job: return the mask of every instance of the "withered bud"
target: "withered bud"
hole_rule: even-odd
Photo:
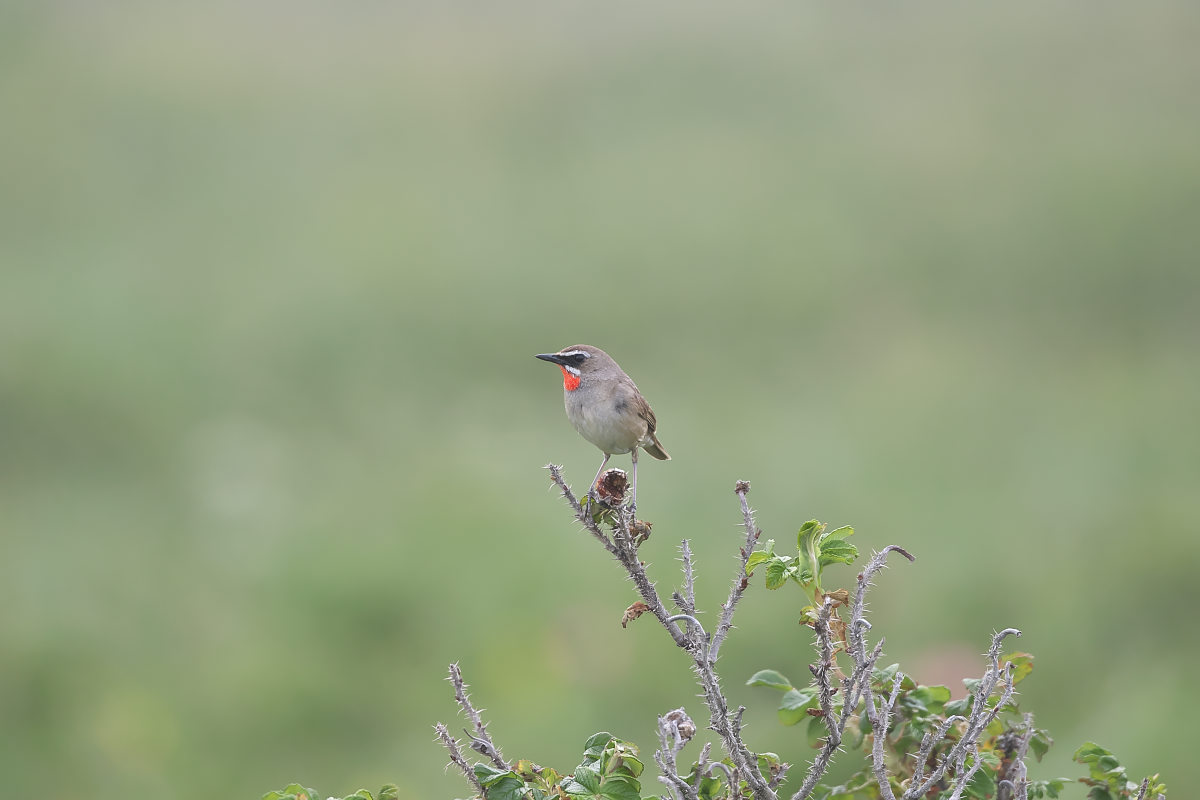
[[[641,520],[634,520],[630,525],[629,529],[635,545],[639,545],[650,537],[652,525],[652,523]]]
[[[738,480],[735,485],[735,493],[744,495],[749,492],[751,487],[749,482],[744,480]]]
[[[604,472],[596,485],[596,495],[599,501],[610,506],[615,506],[622,503],[629,485],[628,477],[624,470],[614,468]]]
[[[696,734],[696,725],[686,713],[685,709],[681,707],[667,713],[663,718],[663,722],[668,731],[676,735],[680,741],[687,742]]]

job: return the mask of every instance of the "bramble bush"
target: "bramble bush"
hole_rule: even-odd
[[[627,484],[623,470],[608,470],[588,497],[576,499],[557,465],[548,465],[551,476],[582,526],[625,568],[641,598],[624,610],[622,626],[651,613],[681,649],[691,655],[693,671],[723,753],[713,757],[711,742],[703,745],[689,765],[680,766],[679,755],[697,733],[697,725],[682,707],[665,713],[657,719],[657,748],[652,755],[667,793],[660,800],[776,800],[791,768],[772,752],[751,753],[741,737],[743,708],[729,709],[715,666],[739,601],[759,569],[769,590],[797,587],[804,597],[799,621],[813,632],[817,658],[799,685],[775,669],[760,669],[746,683],[779,692],[778,719],[784,726],[802,726],[815,755],[790,800],[928,800],[1059,798],[1068,785],[1086,785],[1088,800],[1159,800],[1167,793],[1157,774],[1133,782],[1114,755],[1091,741],[1077,748],[1073,759],[1088,770],[1086,777],[1030,780],[1027,773],[1028,756],[1039,762],[1054,742],[1046,730],[1036,727],[1032,713],[1019,707],[1016,688],[1033,670],[1033,655],[1022,652],[1001,653],[1005,641],[1021,633],[1011,628],[993,634],[981,678],[965,678],[966,697],[954,701],[949,687],[921,685],[895,665],[879,666],[885,639],[870,644],[871,625],[864,613],[866,594],[891,553],[914,560],[904,549],[892,545],[872,554],[850,588],[823,585],[826,567],[852,565],[861,558],[848,525],[831,530],[813,519],[800,528],[795,552],[778,552],[774,539],[762,544],[747,498],[749,483],[737,482],[745,533],[738,569],[711,633],[699,621],[694,596],[694,568],[688,540],[681,541],[682,587],[671,594],[674,612],[664,605],[637,554],[650,529],[623,501]],[[565,774],[525,759],[506,760],[470,699],[457,663],[449,669],[456,702],[471,724],[467,748],[483,758],[468,761],[463,744],[439,722],[435,732],[476,796],[485,800],[642,800],[645,763],[637,745],[602,731],[584,742],[581,762]],[[834,755],[849,750],[862,751],[864,766],[841,785],[822,783]],[[295,784],[263,796],[263,800],[321,800],[318,793]],[[340,800],[396,800],[399,791],[391,784],[376,794],[361,790]]]

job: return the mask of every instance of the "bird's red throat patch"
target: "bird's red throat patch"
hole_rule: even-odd
[[[563,376],[563,383],[565,391],[573,391],[579,388],[581,381],[580,377],[572,374],[565,367],[560,365]]]

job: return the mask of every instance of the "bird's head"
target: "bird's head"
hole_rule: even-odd
[[[555,353],[537,354],[536,358],[559,365],[563,375],[564,388],[568,391],[577,390],[583,381],[602,372],[614,363],[608,355],[598,348],[588,345],[572,345]]]

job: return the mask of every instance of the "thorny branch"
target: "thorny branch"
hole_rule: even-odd
[[[987,654],[989,665],[974,694],[972,705],[959,740],[954,744],[924,781],[914,779],[902,800],[915,800],[922,797],[943,778],[949,768],[953,767],[958,778],[954,789],[960,793],[970,779],[965,763],[969,754],[974,756],[974,763],[970,769],[972,775],[981,763],[978,741],[985,729],[999,714],[1002,709],[1011,699],[1015,688],[1011,664],[999,665],[999,655],[1003,640],[1010,635],[1020,636],[1020,630],[1009,628],[996,633],[993,637],[991,646]],[[1000,699],[990,707],[987,701],[1003,677],[1004,683]]]
[[[676,800],[697,800],[699,790],[679,776],[676,762],[678,754],[696,732],[696,727],[682,707],[657,718],[660,747],[654,754],[654,759],[662,771],[659,781],[668,786]]]
[[[466,691],[467,686],[462,678],[458,663],[452,663],[449,667],[449,675],[448,680],[453,684],[455,691],[455,698],[461,708],[473,725],[474,733],[466,732],[472,741],[470,748],[488,757],[498,768],[507,770],[509,765],[487,732],[487,725],[483,722],[479,712],[472,705]]]
[[[710,647],[710,659],[715,662],[718,656],[720,647],[732,626],[732,618],[737,604],[748,585],[747,563],[761,532],[757,527],[752,512],[745,497],[750,490],[750,483],[746,481],[737,481],[734,492],[738,495],[741,506],[746,534],[745,542],[740,551],[740,564],[738,573],[735,577],[727,601],[722,605],[720,619]]]
[[[672,594],[673,601],[683,614],[695,615],[694,574],[694,565],[689,540],[683,539],[680,545],[681,561],[684,578],[684,584],[682,594],[678,591]]]
[[[828,768],[833,755],[840,747],[847,724],[856,713],[861,699],[866,698],[868,711],[873,709],[870,682],[875,665],[882,652],[883,638],[868,655],[865,633],[871,626],[864,616],[866,594],[876,574],[885,567],[888,554],[896,551],[911,561],[915,558],[901,547],[890,546],[874,554],[859,577],[850,619],[847,626],[848,653],[853,664],[852,673],[843,678],[840,684],[843,700],[841,713],[837,713],[833,701],[835,690],[833,679],[835,646],[834,633],[829,623],[833,609],[833,600],[828,595],[819,611],[814,630],[817,639],[819,660],[812,670],[818,690],[818,698],[827,730],[823,746],[811,765],[799,790],[792,796],[792,800],[802,800],[810,796]],[[890,789],[881,786],[884,796],[890,798]],[[884,737],[876,736],[877,742]],[[876,719],[869,717],[874,725]]]
[[[561,466],[549,463],[546,467],[550,472],[551,477],[572,509],[576,518],[605,548],[625,569],[649,609],[665,628],[679,647],[691,650],[696,643],[673,622],[669,621],[669,614],[647,576],[644,567],[639,559],[636,544],[630,530],[633,520],[625,507],[618,510],[618,524],[611,539],[599,526],[588,512],[579,502],[563,478]]]
[[[1028,800],[1028,781],[1025,760],[1029,746],[1035,732],[1032,714],[1027,713],[1023,715],[1022,725],[1019,729],[1020,735],[1013,750],[1009,768],[998,785],[997,800]]]
[[[445,725],[439,722],[435,726],[436,733],[449,753],[451,760],[463,773],[467,780],[476,791],[478,797],[484,797],[484,789],[475,775],[471,766],[462,755],[458,741],[450,735]]]
[[[731,711],[715,668],[720,646],[730,632],[736,606],[749,585],[748,561],[761,533],[746,498],[750,483],[738,480],[735,490],[741,506],[745,539],[739,550],[739,565],[714,631],[709,635],[701,624],[695,602],[695,569],[688,539],[679,544],[684,586],[671,597],[680,614],[671,614],[664,605],[638,556],[639,539],[630,529],[637,524],[627,506],[613,508],[611,536],[600,527],[591,505],[582,505],[563,478],[561,467],[550,463],[546,468],[579,522],[625,569],[643,601],[677,645],[692,657],[692,667],[710,713],[709,727],[718,734],[733,769],[720,761],[710,761],[710,744],[703,745],[690,782],[679,775],[678,756],[697,729],[682,707],[658,718],[659,747],[653,755],[673,800],[698,800],[701,780],[719,770],[731,789],[731,797],[743,797],[742,781],[754,800],[778,800],[777,790],[790,767],[781,763],[766,777],[758,769],[758,756],[745,745],[742,736],[743,706]],[[876,698],[870,682],[884,645],[883,638],[870,647],[866,636],[871,627],[864,614],[866,593],[893,551],[912,561],[914,557],[901,547],[889,546],[874,554],[859,576],[844,635],[845,649],[853,668],[844,675],[835,662],[840,637],[831,622],[837,602],[827,595],[813,625],[818,653],[818,662],[810,666],[827,735],[792,800],[804,800],[811,796],[842,744],[847,725],[861,713],[867,717],[873,732],[871,762],[882,800],[895,800],[883,748],[905,676],[897,672],[887,695]],[[924,736],[916,754],[912,779],[900,800],[918,800],[934,788],[947,789],[946,775],[954,775],[953,797],[960,797],[982,762],[978,739],[1015,694],[1011,664],[999,664],[1000,645],[1007,636],[1021,634],[1012,628],[995,633],[988,653],[989,665],[976,690],[968,716],[952,716]],[[449,666],[456,699],[472,725],[471,747],[502,769],[510,768],[488,733],[479,713],[471,704],[457,664]],[[1034,729],[1028,716],[1014,752],[1013,766],[1000,785],[1001,798],[1027,800],[1027,783],[1023,761]],[[481,798],[486,793],[460,749],[459,743],[440,722],[434,728],[451,757]],[[930,759],[953,732],[958,738],[935,764]],[[1144,781],[1138,800],[1143,799],[1149,783]],[[999,686],[999,698],[988,702]]]
[[[747,532],[745,545],[742,549],[740,567],[728,600],[723,607],[717,631],[710,638],[695,618],[694,597],[694,575],[687,541],[682,544],[685,592],[674,599],[686,616],[672,616],[665,609],[638,556],[636,543],[630,531],[633,520],[625,507],[620,508],[612,538],[607,536],[578,501],[562,476],[561,466],[550,464],[547,469],[580,523],[624,566],[646,604],[678,645],[692,656],[694,669],[710,714],[710,727],[717,733],[741,780],[745,781],[756,800],[775,800],[776,794],[757,767],[758,758],[745,744],[741,735],[741,708],[732,713],[714,667],[717,647],[731,628],[734,608],[748,584],[746,565],[759,534],[744,496],[750,489],[749,483],[739,480],[735,490],[741,499]],[[675,624],[678,619],[688,619],[686,633]]]

